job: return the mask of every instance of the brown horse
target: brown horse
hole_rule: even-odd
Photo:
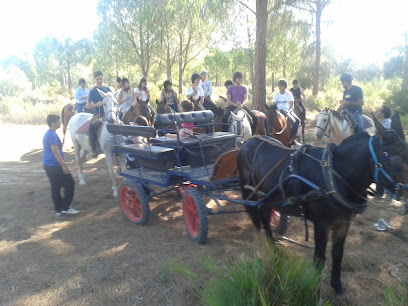
[[[260,111],[254,110],[252,111],[255,116],[256,118],[257,116],[257,124],[255,132],[255,135],[265,135],[265,131],[264,122],[266,119],[266,114]]]
[[[71,103],[69,103],[64,106],[61,113],[61,119],[63,126],[63,144],[65,141],[65,136],[69,120],[76,114],[75,104]]]
[[[292,139],[292,127],[288,124],[287,119],[277,108],[276,103],[268,107],[267,108],[267,112],[266,119],[264,122],[265,128],[265,134],[280,141],[283,144],[288,147],[290,147]]]
[[[122,122],[127,125],[129,125],[131,121],[132,122],[135,122],[138,117],[140,117],[140,115],[139,106],[137,102],[133,103],[132,103],[128,111],[124,114],[122,118]]]

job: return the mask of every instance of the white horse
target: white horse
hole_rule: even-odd
[[[250,123],[247,117],[246,112],[242,109],[240,109],[236,111],[236,115],[234,112],[231,112],[231,116],[233,120],[231,125],[230,128],[230,132],[234,134],[236,134],[236,142],[239,146],[243,144],[246,140],[252,136],[252,131]]]
[[[316,127],[314,132],[314,136],[316,140],[321,140],[323,137],[323,135],[328,137],[330,141],[339,144],[346,138],[354,134],[355,130],[347,120],[337,111],[326,108],[327,109],[321,110],[319,108],[319,114],[316,119]],[[364,115],[363,116],[364,126],[366,131],[371,134],[374,134],[376,130],[372,119]]]
[[[114,197],[117,197],[117,191],[115,175],[113,167],[112,148],[113,150],[113,141],[110,134],[107,129],[107,122],[117,122],[117,116],[116,112],[117,106],[117,102],[113,92],[105,93],[99,90],[98,90],[103,98],[103,106],[105,113],[105,118],[100,135],[96,138],[102,151],[105,155],[107,165],[112,182],[112,188]],[[85,185],[86,181],[82,171],[82,167],[85,157],[89,151],[91,153],[91,147],[89,143],[89,136],[84,134],[77,134],[78,129],[84,125],[85,123],[93,118],[92,114],[81,112],[73,116],[69,122],[68,126],[69,128],[73,144],[74,144],[75,156],[78,169],[79,181],[79,185]]]

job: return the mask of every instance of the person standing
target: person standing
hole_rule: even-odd
[[[293,110],[294,106],[294,98],[291,92],[287,90],[287,81],[285,78],[281,78],[278,82],[279,91],[275,92],[273,98],[273,103],[275,103],[278,110],[286,116],[288,121],[292,122],[292,143],[296,145],[301,145],[295,139],[297,135],[300,122],[299,118],[297,116]]]
[[[187,88],[186,93],[186,98],[192,102],[193,102],[194,106],[194,111],[199,111],[203,109],[204,99],[204,92],[201,86],[199,86],[200,80],[200,75],[197,73],[193,73],[191,77],[192,86]]]
[[[94,74],[94,78],[96,85],[89,93],[88,100],[86,106],[87,109],[91,110],[94,116],[91,121],[89,129],[89,138],[91,149],[91,154],[94,159],[97,155],[96,143],[97,137],[95,126],[95,124],[100,118],[104,118],[105,114],[102,104],[103,104],[103,99],[98,90],[98,89],[106,93],[112,91],[108,87],[103,85],[103,73],[100,71],[96,71]]]
[[[56,131],[61,125],[60,117],[56,115],[47,115],[47,123],[49,127],[43,138],[43,165],[51,185],[51,194],[54,205],[56,216],[60,216],[63,214],[68,214],[73,215],[78,213],[78,211],[72,208],[71,205],[73,199],[75,187],[75,183],[69,169],[65,163],[62,148],[62,144],[60,139],[56,133]],[[61,191],[63,188],[63,198],[61,195]]]
[[[350,111],[353,114],[357,124],[355,131],[356,133],[364,130],[362,107],[364,104],[363,96],[363,92],[361,88],[352,84],[353,77],[349,74],[341,74],[340,80],[344,89],[343,98],[339,103],[340,103],[339,111],[346,110]]]
[[[119,119],[122,120],[123,114],[128,111],[131,105],[136,102],[136,95],[130,87],[129,79],[125,78],[124,77],[121,81],[123,86],[121,91],[120,92],[118,97],[119,111]]]
[[[172,89],[172,85],[171,81],[167,80],[163,83],[163,91],[161,94],[160,101],[162,102],[166,102],[166,105],[172,108],[175,112],[179,112],[179,110],[178,106],[180,102],[177,96],[177,93]]]
[[[86,88],[86,83],[85,79],[81,78],[79,81],[79,86],[76,90],[75,93],[76,105],[76,109],[77,113],[83,112],[85,111],[84,108],[86,104],[89,94],[89,90],[90,89]]]
[[[222,120],[223,124],[223,132],[229,132],[228,120],[231,112],[238,108],[239,109],[243,109],[251,116],[252,120],[251,128],[252,132],[252,135],[254,135],[256,129],[257,123],[257,118],[245,105],[248,99],[248,96],[246,87],[242,86],[242,73],[237,71],[238,72],[234,72],[233,77],[234,85],[228,87],[227,92],[227,106]]]

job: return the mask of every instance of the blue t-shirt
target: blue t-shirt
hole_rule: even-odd
[[[100,88],[99,88],[95,86],[89,93],[88,101],[89,101],[95,104],[101,101],[103,101],[103,99],[99,92],[98,92],[97,88],[102,91],[106,93],[111,91],[108,87],[104,86],[103,86]],[[105,115],[103,107],[104,106],[100,106],[93,109],[93,114],[101,116],[101,117]]]
[[[363,99],[363,92],[361,88],[353,85],[349,90],[344,90],[343,99],[344,100],[348,102],[356,102],[361,99]],[[362,106],[352,105],[345,105],[343,109],[347,109],[352,112],[356,112],[358,111],[362,113]]]
[[[51,145],[57,145],[62,158],[64,161],[64,157],[62,149],[62,144],[59,137],[58,136],[54,130],[48,129],[43,138],[43,164],[47,166],[60,166],[60,165],[54,156],[51,149]]]

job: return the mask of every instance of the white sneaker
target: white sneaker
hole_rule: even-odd
[[[69,207],[68,210],[64,211],[61,211],[61,213],[65,214],[74,215],[79,213],[79,211],[74,209],[71,207]]]
[[[62,213],[60,212],[55,212],[55,216],[58,217],[62,216]]]

